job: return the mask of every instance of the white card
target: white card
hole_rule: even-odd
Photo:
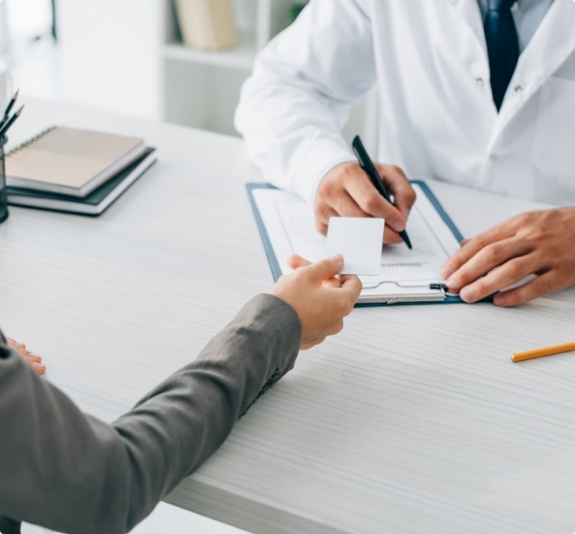
[[[327,257],[340,253],[344,259],[344,265],[340,274],[378,275],[381,267],[381,256],[384,226],[384,220],[380,218],[348,217],[332,217],[329,221],[325,251]]]

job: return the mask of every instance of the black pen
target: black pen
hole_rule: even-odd
[[[15,103],[18,96],[19,90],[17,90],[12,97],[8,104],[4,113],[4,115],[1,122],[0,123],[0,127],[8,120],[9,114],[12,108]]]
[[[0,129],[0,139],[4,136],[7,131],[18,117],[22,111],[24,107],[24,105],[22,105],[10,118]]]
[[[352,143],[352,147],[356,155],[361,168],[365,171],[374,186],[377,190],[389,203],[393,205],[389,194],[386,187],[363,145],[363,144],[359,136],[355,136]],[[409,238],[405,230],[398,233],[410,250],[412,246]]]

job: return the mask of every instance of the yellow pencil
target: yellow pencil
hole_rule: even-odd
[[[561,344],[548,347],[521,352],[513,354],[511,358],[514,363],[535,358],[547,356],[561,353],[571,351],[575,351],[575,342],[571,342],[569,343]]]

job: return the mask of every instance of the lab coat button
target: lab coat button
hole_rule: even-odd
[[[517,95],[520,95],[523,91],[523,87],[520,85],[516,85],[518,86],[515,86],[514,90]]]
[[[481,87],[483,87],[484,81],[483,83],[483,78],[479,77],[475,79],[475,82],[476,86]]]

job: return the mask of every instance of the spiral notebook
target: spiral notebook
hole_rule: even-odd
[[[147,150],[141,138],[83,129],[55,126],[45,130],[8,152],[5,157],[6,173],[6,182],[9,186],[81,197],[86,196],[144,154]]]
[[[155,149],[148,146],[144,155],[126,167],[93,191],[84,197],[71,196],[25,188],[7,186],[8,203],[11,205],[28,207],[83,215],[96,216],[101,214],[133,184],[156,160]]]

